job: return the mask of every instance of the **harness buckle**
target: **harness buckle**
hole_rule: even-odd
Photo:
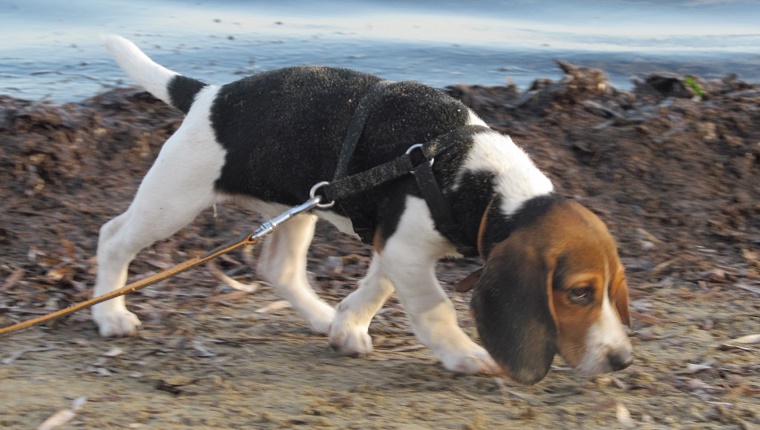
[[[418,143],[409,147],[405,153],[407,155],[411,155],[411,153],[415,150],[419,150],[421,155],[423,159],[426,159],[426,155],[425,157],[423,150],[422,152],[423,144],[419,143]],[[431,158],[429,161],[429,165],[432,167],[434,163],[435,159],[436,158]],[[410,171],[411,174],[414,174],[414,171]],[[413,166],[418,164],[413,162]]]

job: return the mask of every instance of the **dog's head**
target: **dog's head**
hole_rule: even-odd
[[[519,213],[510,221],[512,232],[505,240],[487,246],[486,260],[475,286],[471,303],[477,323],[478,332],[486,349],[512,379],[522,383],[534,384],[545,376],[557,351],[570,364],[584,374],[606,373],[627,367],[631,361],[631,344],[622,325],[630,325],[627,287],[623,267],[618,256],[615,243],[603,222],[594,214],[579,204],[569,200],[552,198],[539,201],[536,207]]]

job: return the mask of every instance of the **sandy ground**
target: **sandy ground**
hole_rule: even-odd
[[[414,338],[401,307],[393,298],[372,323],[375,352],[370,358],[351,359],[338,355],[263,284],[252,294],[227,286],[204,265],[128,297],[129,305],[145,323],[137,338],[100,339],[87,311],[0,339],[0,428],[33,429],[49,418],[59,419],[61,429],[158,428],[352,428],[359,429],[624,428],[747,429],[760,427],[760,189],[760,87],[730,78],[708,82],[676,76],[651,76],[626,93],[607,86],[602,72],[563,65],[568,75],[562,82],[537,81],[529,90],[459,86],[447,89],[473,108],[496,129],[512,136],[554,180],[560,191],[599,212],[617,238],[631,288],[635,364],[621,372],[586,381],[557,358],[546,380],[528,388],[502,378],[452,375]],[[0,325],[6,325],[56,310],[89,297],[94,278],[94,256],[98,226],[123,211],[164,140],[179,125],[180,115],[141,92],[129,89],[110,92],[77,104],[53,105],[0,97]],[[129,271],[134,280],[209,249],[255,227],[258,218],[231,205],[203,213],[189,228],[141,253]],[[348,294],[366,269],[370,250],[321,223],[308,262],[313,282],[328,301],[335,304]],[[243,283],[255,282],[255,251],[237,251],[218,260],[219,269]],[[453,284],[478,265],[476,259],[440,263],[439,276],[444,284]],[[468,310],[469,295],[449,290],[464,328],[477,337]]]

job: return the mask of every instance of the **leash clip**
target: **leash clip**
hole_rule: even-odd
[[[321,196],[316,195],[316,191],[320,188],[324,186],[329,185],[329,181],[323,181],[314,185],[311,189],[309,194],[311,199],[317,198],[321,200]],[[316,203],[316,207],[320,209],[326,209],[334,206],[335,202],[334,200],[329,203]]]

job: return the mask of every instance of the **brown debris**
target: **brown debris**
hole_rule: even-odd
[[[0,428],[33,428],[55,412],[49,405],[84,394],[100,402],[68,424],[88,428],[114,427],[283,428],[302,423],[338,428],[371,428],[381,423],[400,428],[533,427],[751,428],[760,425],[757,375],[760,371],[754,337],[758,330],[760,274],[760,86],[731,77],[711,82],[694,77],[704,96],[694,97],[684,76],[663,74],[642,78],[631,92],[611,87],[600,70],[559,63],[566,76],[559,81],[540,80],[524,92],[513,86],[491,88],[462,85],[448,89],[497,130],[511,135],[553,180],[559,192],[579,201],[601,215],[616,238],[631,288],[635,365],[598,383],[589,383],[558,360],[546,379],[534,387],[519,387],[504,378],[454,376],[442,369],[427,348],[420,348],[398,298],[392,297],[369,327],[377,351],[366,359],[348,359],[331,351],[324,336],[317,336],[264,282],[253,294],[230,287],[227,283],[256,281],[256,250],[247,249],[157,284],[128,298],[129,306],[145,324],[135,338],[100,340],[87,311],[3,340],[0,344]],[[99,225],[126,209],[137,187],[164,142],[181,121],[181,115],[140,91],[128,89],[107,92],[82,102],[60,105],[31,102],[0,96],[0,291],[0,323],[9,324],[87,299],[94,281],[95,253]],[[221,205],[175,235],[140,253],[129,270],[131,280],[207,251],[257,224],[258,217],[232,205]],[[309,258],[312,281],[321,296],[334,305],[355,289],[372,251],[320,222]],[[442,261],[437,270],[443,285],[451,285],[479,268],[480,260]],[[463,328],[477,339],[474,322],[468,311],[469,293],[449,290]],[[347,398],[330,408],[316,402]],[[176,401],[179,394],[193,401]]]

